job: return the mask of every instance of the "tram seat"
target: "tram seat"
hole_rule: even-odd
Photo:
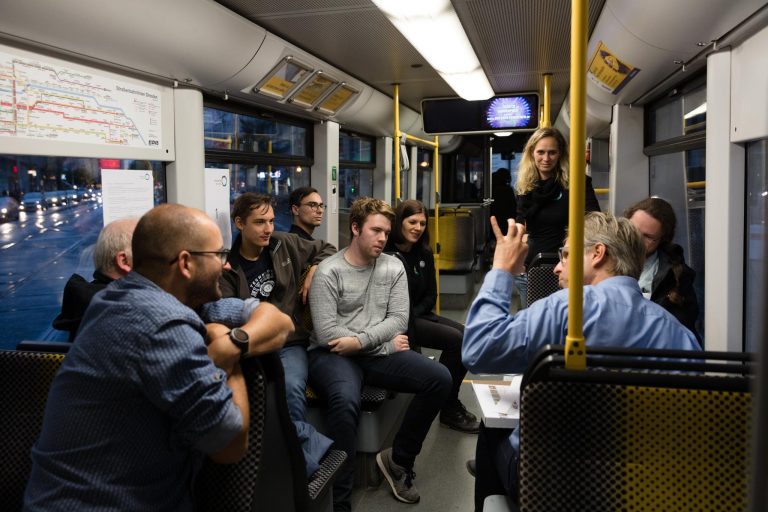
[[[467,208],[444,208],[439,210],[440,257],[437,264],[440,271],[455,272],[471,272],[475,260],[476,237],[475,230],[475,223],[472,211]],[[429,222],[429,231],[434,234],[434,215],[430,215]]]
[[[304,457],[287,409],[283,369],[277,354],[268,354],[260,357],[245,357],[240,364],[247,382],[250,408],[249,447],[247,453],[241,461],[235,464],[217,464],[210,460],[206,461],[196,483],[196,509],[204,512],[315,511],[330,511],[332,507],[332,482],[337,471],[346,459],[346,453],[331,449],[321,462],[321,468],[307,479]]]
[[[378,486],[382,479],[375,460],[376,454],[389,445],[400,424],[413,395],[408,393],[399,393],[372,386],[364,385],[361,394],[361,411],[359,420],[356,453],[355,482],[357,486],[365,488]],[[325,417],[325,401],[317,395],[312,388],[307,387],[307,420],[322,433],[329,435]]]
[[[559,260],[557,253],[539,253],[533,259],[527,271],[528,279],[528,285],[526,302],[528,306],[540,299],[548,296],[556,292],[560,289],[557,275],[553,271]]]
[[[31,464],[30,451],[40,433],[50,385],[65,355],[61,353],[26,351],[10,351],[2,350],[0,354],[0,410],[2,414],[0,421],[0,437],[3,441],[0,450],[0,502],[4,511],[21,510],[24,491],[31,472]]]
[[[750,390],[753,383],[754,362],[751,354],[716,352],[696,352],[590,347],[587,352],[587,370],[566,370],[562,346],[547,346],[526,370],[522,385],[519,476],[520,490],[520,510],[526,512],[560,510],[747,510],[748,474],[751,456],[753,399]]]

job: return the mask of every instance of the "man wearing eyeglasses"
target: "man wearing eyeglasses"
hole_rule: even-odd
[[[243,352],[260,354],[280,349],[292,327],[289,317],[271,305],[232,299],[222,300],[218,280],[227,263],[221,232],[203,211],[167,203],[151,210],[139,220],[132,238],[133,270],[95,295],[83,318],[80,331],[51,386],[41,433],[31,452],[32,469],[25,495],[24,510],[89,510],[96,504],[103,510],[193,510],[191,487],[206,454],[219,463],[234,463],[246,453],[248,444],[249,410],[245,381],[238,363]],[[206,327],[199,314],[219,322]],[[213,300],[215,313],[204,309]]]
[[[322,241],[306,240],[294,234],[274,231],[274,217],[273,196],[248,192],[237,197],[232,209],[231,216],[239,232],[234,242],[229,260],[231,268],[223,274],[221,283],[224,296],[244,298],[252,297],[275,304],[281,311],[289,313],[294,323],[294,331],[279,354],[284,368],[288,409],[302,445],[309,476],[318,469],[320,460],[332,443],[330,439],[317,432],[314,427],[305,421],[306,411],[306,387],[308,375],[307,348],[309,341],[309,331],[303,317],[308,291],[318,263],[336,252],[335,247]]]
[[[584,252],[580,255],[572,254],[567,238],[559,252],[560,260],[554,270],[563,289],[569,285],[568,260],[575,257],[583,258],[583,326],[587,345],[688,350],[701,350],[695,336],[662,307],[644,298],[637,281],[643,267],[645,252],[641,235],[628,220],[592,211],[584,217]],[[567,330],[568,314],[568,290],[561,290],[514,314],[509,313],[513,276],[522,270],[527,248],[524,238],[525,227],[510,220],[507,234],[503,236],[493,216],[491,224],[497,242],[492,269],[486,276],[482,287],[468,313],[462,347],[462,359],[466,367],[474,373],[523,373],[529,362],[544,345],[563,342]],[[517,501],[517,460],[519,453],[519,436],[517,430],[485,428],[481,425],[476,454],[475,510],[482,510],[485,496],[504,493]]]
[[[289,200],[293,217],[293,223],[289,232],[307,240],[314,240],[313,235],[314,230],[322,223],[324,213],[326,208],[319,193],[315,188],[309,187],[300,187],[290,193]]]

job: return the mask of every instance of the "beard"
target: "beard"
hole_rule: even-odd
[[[189,306],[194,309],[203,304],[221,299],[222,295],[221,289],[219,283],[220,272],[207,275],[201,276],[191,282],[188,290]]]

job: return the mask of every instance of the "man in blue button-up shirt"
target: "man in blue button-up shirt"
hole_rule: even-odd
[[[636,280],[642,271],[645,252],[641,236],[627,219],[615,218],[609,214],[592,212],[586,215],[584,227],[584,285],[583,330],[587,345],[690,350],[701,350],[696,337],[660,306],[644,298]],[[562,290],[539,301],[513,315],[509,313],[514,274],[522,272],[527,246],[524,240],[525,227],[510,220],[507,235],[503,236],[494,217],[491,222],[497,242],[492,269],[486,276],[482,287],[468,313],[462,349],[462,360],[470,371],[477,373],[523,373],[531,359],[545,344],[563,343],[567,332],[568,310],[568,290]],[[518,431],[496,431],[483,428],[478,443],[476,471],[475,503],[478,510],[482,510],[482,503],[486,495],[504,493],[517,497],[517,461],[519,450]],[[560,261],[555,269],[562,289],[568,287],[567,258],[571,256],[567,242],[560,250]]]
[[[236,461],[247,451],[248,405],[244,379],[239,369],[240,348],[230,341],[227,328],[219,324],[207,328],[194,309],[221,297],[218,281],[227,258],[219,228],[201,211],[177,205],[162,205],[148,212],[136,225],[132,245],[135,270],[98,293],[88,308],[75,341],[50,389],[41,434],[32,451],[33,468],[25,495],[25,510],[192,510],[191,488],[204,453],[223,463]],[[214,320],[234,327],[246,322],[250,352],[262,353],[280,348],[292,326],[291,319],[269,304],[261,304],[249,315],[249,305],[237,299],[227,299],[211,310]]]

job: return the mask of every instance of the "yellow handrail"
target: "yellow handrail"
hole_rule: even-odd
[[[434,223],[433,252],[435,264],[436,292],[436,301],[435,308],[438,315],[440,312],[440,292],[439,269],[440,254],[439,245],[439,195],[438,191],[439,183],[439,141],[438,136],[434,136],[434,140],[430,141],[400,131],[399,124],[399,85],[394,83],[394,91],[393,95],[394,105],[394,162],[395,184],[395,195],[394,206],[400,205],[401,197],[400,164],[400,142],[402,138],[433,147],[433,167],[435,192]]]
[[[543,111],[542,118],[540,124],[542,128],[551,127],[551,83],[552,73],[545,73],[543,76],[544,81],[543,94]]]
[[[565,342],[565,361],[567,369],[586,369],[585,339],[583,333],[583,267],[584,237],[585,185],[586,95],[586,65],[588,0],[572,0],[571,53],[571,86],[570,99],[571,111],[570,134],[570,161],[569,222],[568,241],[571,256],[568,260],[568,286],[569,292],[568,331]]]

